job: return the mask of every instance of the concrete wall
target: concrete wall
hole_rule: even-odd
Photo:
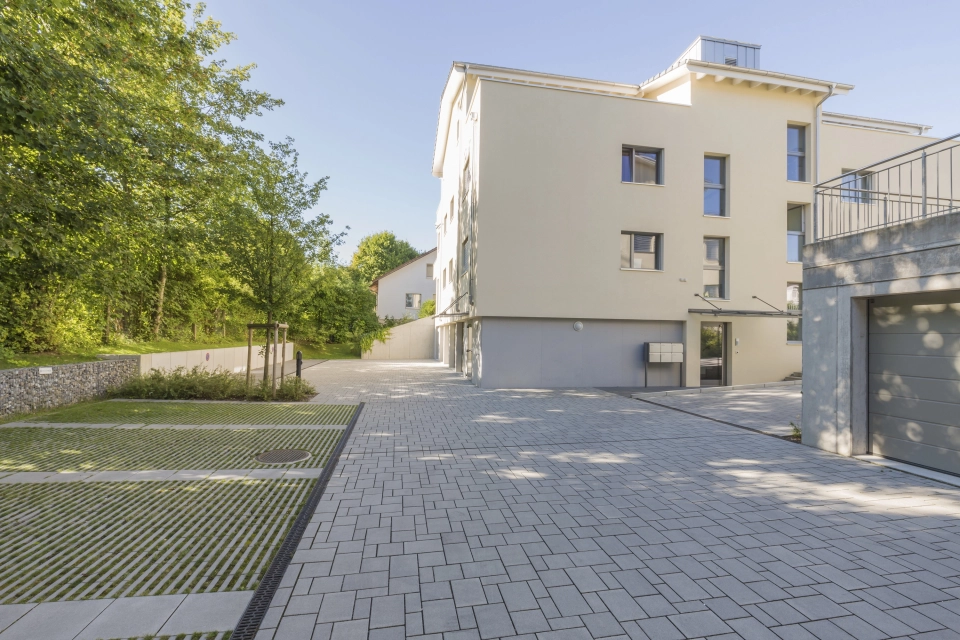
[[[803,303],[803,443],[845,455],[858,455],[867,451],[867,300],[884,296],[960,290],[960,214],[951,214],[808,245],[804,248]]]
[[[105,359],[125,359],[132,358],[138,361],[140,373],[145,374],[154,369],[170,371],[180,367],[191,369],[198,366],[202,369],[212,371],[219,368],[236,373],[246,373],[248,346],[237,347],[147,354],[136,356],[104,356]],[[263,345],[254,344],[251,363],[251,369],[262,369],[264,365]],[[287,362],[295,360],[296,348],[294,343],[287,341],[285,354]],[[283,355],[283,345],[279,344],[277,348]],[[279,367],[280,361],[276,361]]]
[[[371,350],[362,354],[363,359],[385,360],[408,359],[431,359],[435,357],[435,322],[433,317],[420,319],[391,328],[389,338],[383,343],[375,341]]]
[[[139,373],[138,364],[135,358],[120,359],[53,366],[0,370],[0,415],[25,413],[67,405],[103,396],[107,390],[121,384]],[[48,369],[51,373],[40,374]]]
[[[421,304],[435,298],[435,279],[427,277],[427,264],[434,264],[437,255],[436,251],[432,251],[399,269],[382,277],[377,284],[377,315],[381,318],[390,317],[398,319],[406,316],[417,318],[421,307],[411,308],[405,307],[405,297],[407,293],[421,293]]]
[[[646,382],[644,378],[643,345],[647,342],[683,342],[683,326],[677,322],[583,320],[583,330],[575,331],[573,325],[578,319],[535,319],[486,317],[475,323],[474,382],[484,388],[521,388],[646,386],[677,386],[680,382],[680,364],[649,364]]]

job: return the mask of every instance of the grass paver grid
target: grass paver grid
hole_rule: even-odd
[[[246,590],[255,588],[265,568],[307,496],[313,480],[246,480],[206,482],[139,482],[116,484],[93,483],[78,485],[23,484],[0,486],[0,604]]]
[[[36,417],[34,421],[45,422],[103,424],[240,425],[347,425],[357,405],[292,403],[279,404],[247,402],[221,402],[215,403],[111,401],[78,405]]]
[[[0,472],[45,471],[97,471],[183,469],[321,468],[343,432],[339,429],[150,429],[59,427],[12,427],[0,429]],[[265,451],[280,448],[304,449],[312,453],[309,459],[294,464],[270,465],[258,463],[253,457]]]

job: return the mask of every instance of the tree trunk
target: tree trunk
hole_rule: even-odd
[[[112,308],[111,301],[108,299],[105,306],[105,319],[103,337],[103,342],[104,346],[109,344],[111,332],[110,327],[112,320]]]
[[[263,383],[266,385],[269,379],[270,361],[270,357],[271,333],[270,329],[266,329],[266,345],[264,363]],[[268,325],[273,322],[273,316],[272,311],[268,311],[267,322]]]
[[[163,310],[167,273],[166,264],[162,263],[160,271],[160,279],[158,285],[158,294],[153,331],[153,335],[155,340],[159,339],[159,335],[163,317]]]

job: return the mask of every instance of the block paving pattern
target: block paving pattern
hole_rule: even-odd
[[[259,633],[258,640],[430,638],[440,640],[519,637],[542,640],[590,638],[859,639],[960,637],[960,493],[951,487],[686,414],[594,390],[480,391],[443,366],[426,362],[331,361],[310,369],[309,378],[322,391],[317,401],[368,402]]]

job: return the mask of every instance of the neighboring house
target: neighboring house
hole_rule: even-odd
[[[812,186],[818,175],[832,175],[923,144],[923,125],[819,112],[825,98],[850,92],[853,86],[759,69],[759,46],[701,37],[667,70],[641,84],[601,81],[457,62],[452,65],[441,100],[432,175],[441,178],[436,265],[441,358],[483,387],[626,386],[687,386],[744,384],[779,380],[801,369],[801,251],[812,222]]]
[[[399,319],[403,317],[418,318],[422,304],[435,298],[434,265],[437,249],[434,248],[382,275],[371,283],[371,290],[377,294],[377,315],[382,319],[388,317]]]
[[[802,443],[846,455],[875,454],[960,475],[960,137],[955,137],[867,166],[817,185],[816,233],[804,250],[803,281],[804,342]]]

